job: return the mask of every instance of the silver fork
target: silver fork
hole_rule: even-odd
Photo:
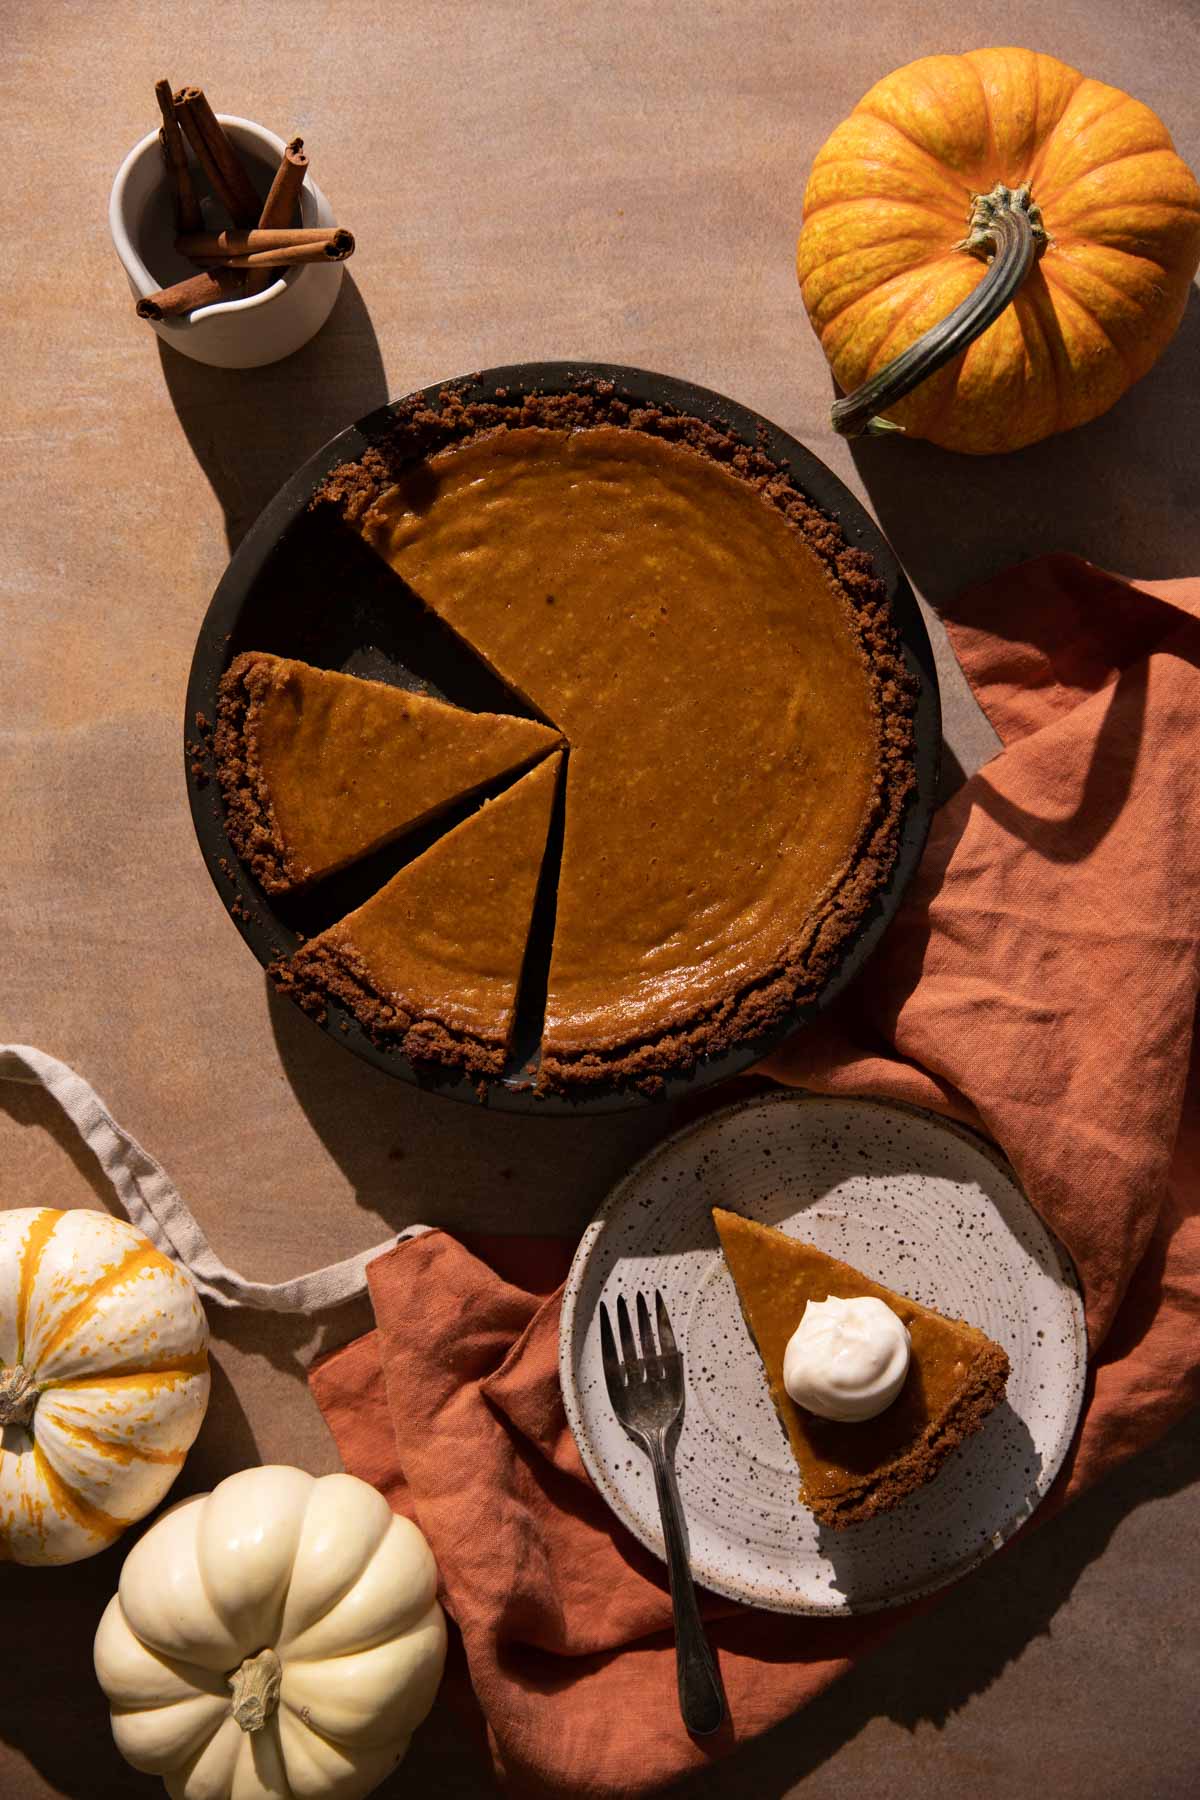
[[[616,1310],[622,1351],[619,1355],[606,1305],[600,1304],[601,1351],[607,1389],[615,1414],[629,1437],[648,1455],[652,1465],[666,1551],[675,1627],[678,1695],[683,1719],[689,1731],[701,1736],[718,1730],[724,1715],[724,1698],[718,1671],[700,1619],[687,1554],[681,1507],[672,1467],[666,1453],[666,1435],[682,1413],[684,1394],[683,1368],[661,1292],[655,1291],[655,1304],[659,1342],[655,1344],[646,1297],[639,1290],[635,1299],[642,1354],[637,1353],[625,1298],[619,1295]]]

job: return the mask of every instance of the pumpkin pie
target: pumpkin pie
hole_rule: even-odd
[[[231,842],[267,892],[286,893],[334,872],[432,818],[496,778],[546,754],[561,739],[555,731],[524,717],[468,712],[431,697],[258,651],[238,655],[221,682],[214,749]]]
[[[885,593],[872,566],[766,457],[713,426],[653,408],[632,409],[603,391],[471,406],[450,391],[437,409],[402,409],[391,438],[333,475],[322,494],[469,649],[562,732],[569,746],[564,833],[539,1079],[543,1088],[577,1094],[592,1085],[633,1081],[648,1091],[709,1055],[772,1029],[820,990],[892,869],[912,776],[912,686],[900,662]]]
[[[801,1498],[821,1524],[837,1528],[883,1513],[938,1474],[950,1453],[980,1426],[1005,1393],[1010,1362],[1004,1350],[973,1325],[947,1317],[876,1282],[812,1245],[719,1208],[712,1215],[744,1316],[765,1368],[771,1397],[787,1435],[801,1475]],[[818,1418],[794,1404],[783,1383],[785,1349],[809,1302],[831,1298],[871,1297],[882,1301],[898,1315],[911,1337],[909,1372],[897,1398],[877,1417],[849,1424]]]
[[[394,1045],[415,1062],[441,1065],[485,1077],[501,1074],[506,1059],[561,760],[555,753],[434,843],[357,909],[309,941],[272,972],[278,986],[318,1017],[330,998],[340,1002],[379,1041]]]

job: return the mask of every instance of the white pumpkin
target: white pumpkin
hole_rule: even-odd
[[[95,1638],[95,1671],[113,1709],[112,1726],[118,1749],[137,1770],[161,1775],[173,1800],[354,1800],[370,1791],[397,1765],[432,1704],[444,1667],[446,1636],[432,1553],[417,1526],[392,1513],[379,1492],[345,1473],[317,1478],[291,1467],[267,1466],[235,1473],[208,1494],[182,1501],[153,1525],[131,1551]]]
[[[91,1210],[14,1209],[0,1213],[0,1559],[35,1564],[67,1563],[92,1555],[156,1506],[170,1487],[199,1429],[208,1402],[207,1323],[193,1281],[131,1225]]]

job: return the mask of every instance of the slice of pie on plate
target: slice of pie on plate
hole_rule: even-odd
[[[457,1067],[471,1074],[498,1075],[504,1069],[562,755],[555,753],[478,810],[406,866],[364,904],[302,946],[289,960],[272,968],[275,983],[308,1010],[321,1015],[329,998],[340,1002],[379,1040],[394,1044],[415,1061]]]
[[[722,1209],[713,1209],[714,1222],[744,1316],[765,1367],[771,1395],[801,1473],[801,1498],[821,1524],[839,1528],[886,1511],[937,1474],[951,1451],[978,1428],[1003,1397],[1010,1366],[1007,1353],[973,1325],[947,1317],[876,1282],[810,1244]],[[865,1297],[881,1300],[900,1317],[911,1338],[911,1362],[898,1398],[874,1418],[848,1424],[819,1418],[794,1404],[783,1383],[784,1354],[808,1302]]]
[[[433,817],[495,778],[546,754],[560,739],[558,732],[527,718],[465,711],[432,697],[261,652],[239,654],[220,683],[215,753],[231,842],[267,892],[286,893],[332,873]]]

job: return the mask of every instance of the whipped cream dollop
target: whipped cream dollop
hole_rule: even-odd
[[[911,1353],[911,1339],[903,1322],[883,1301],[870,1297],[847,1299],[832,1297],[824,1301],[810,1301],[784,1352],[784,1386],[794,1402],[820,1418],[842,1422],[857,1422],[875,1417],[895,1400],[907,1375]]]

